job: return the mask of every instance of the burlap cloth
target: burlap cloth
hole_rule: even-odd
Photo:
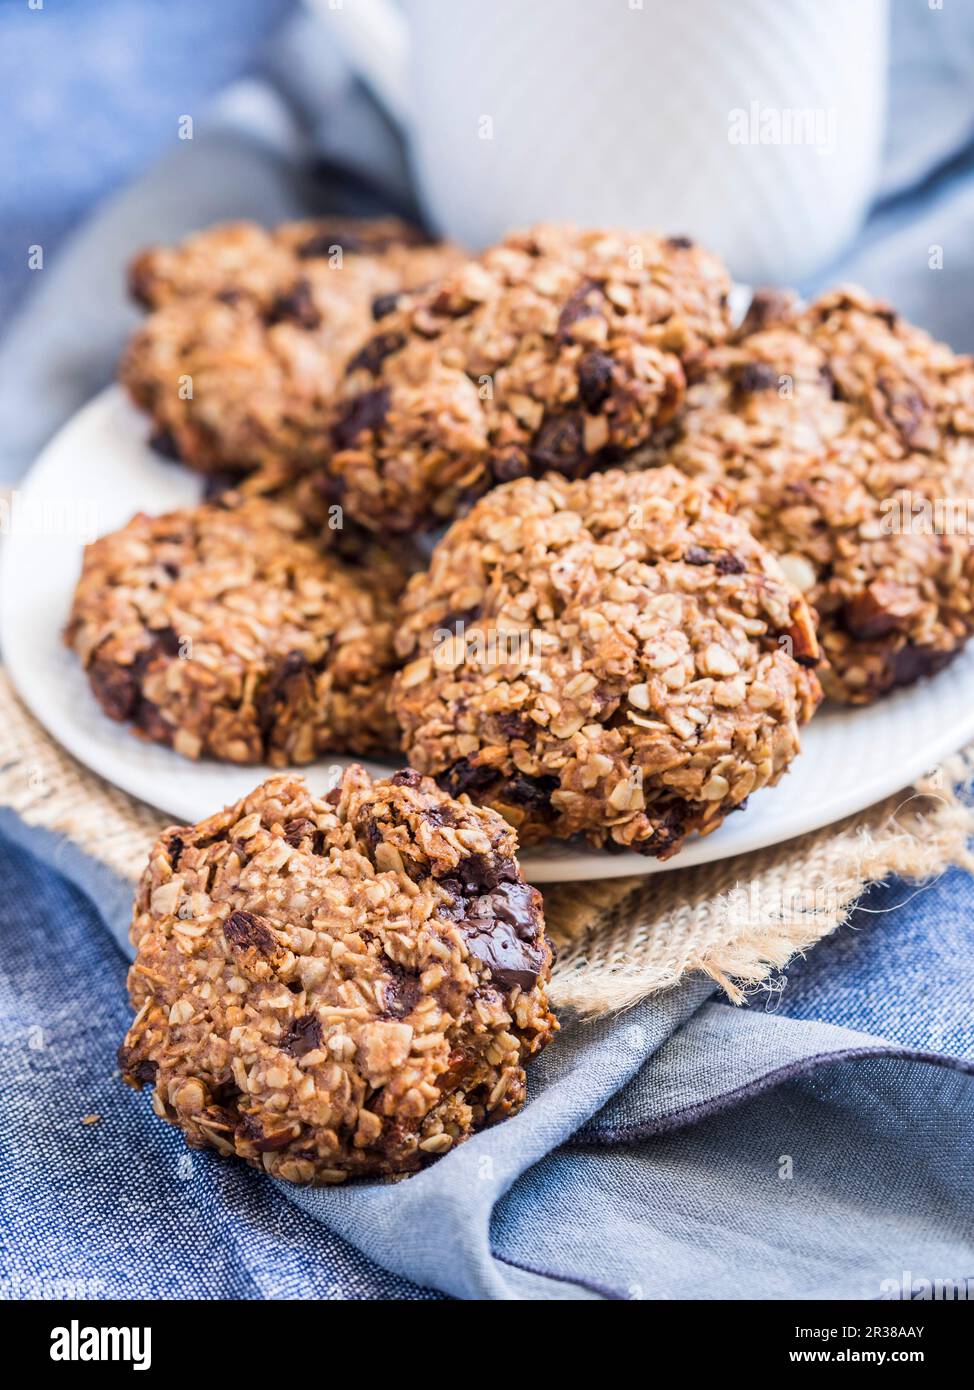
[[[974,744],[905,791],[831,827],[750,855],[693,868],[648,876],[549,886],[544,891],[548,926],[559,950],[552,990],[556,1005],[594,1016],[631,1005],[644,996],[669,988],[692,971],[709,975],[736,1002],[844,921],[867,885],[893,875],[927,883],[953,863],[974,868],[968,844],[974,832],[974,813],[957,795],[974,775]],[[0,667],[0,805],[16,812],[26,824],[70,837],[85,852],[117,874],[135,882],[156,834],[170,821],[158,811],[111,786],[70,757],[25,710]]]

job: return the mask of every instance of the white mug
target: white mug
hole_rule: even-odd
[[[887,0],[406,0],[401,9],[389,0],[314,0],[315,8],[330,18],[334,40],[407,135],[421,199],[436,230],[476,249],[535,219],[656,228],[671,234],[688,234],[723,254],[736,277],[754,282],[798,280],[838,255],[860,225],[875,185],[884,127],[887,56]]]

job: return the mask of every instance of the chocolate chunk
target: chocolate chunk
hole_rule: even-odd
[[[503,882],[486,894],[471,902],[462,925],[470,953],[487,966],[494,981],[504,990],[518,985],[525,990],[533,989],[543,968],[545,956],[543,936],[540,927],[540,895],[528,885],[520,882]]]
[[[713,564],[719,573],[723,575],[731,575],[744,573],[746,569],[746,564],[744,560],[729,552],[712,550],[708,548],[699,546],[691,546],[684,552],[683,560],[690,565],[699,566]]]
[[[89,680],[96,698],[107,716],[118,721],[131,721],[150,737],[169,742],[173,730],[161,717],[156,706],[142,696],[141,681],[148,669],[159,660],[166,661],[179,654],[180,640],[178,634],[170,627],[150,631],[148,643],[137,655],[131,666],[126,667],[103,661],[96,657],[88,672]]]
[[[558,319],[556,334],[559,343],[569,343],[574,341],[572,330],[575,324],[583,319],[603,315],[605,307],[605,298],[603,288],[593,279],[586,279],[579,284],[564,303]]]
[[[498,799],[513,805],[526,806],[537,812],[543,813],[551,809],[551,794],[559,787],[559,778],[549,775],[534,777],[518,774],[509,779],[497,793]]]
[[[307,279],[302,277],[289,290],[275,297],[267,316],[268,325],[272,325],[282,322],[293,322],[306,329],[311,330],[318,328],[321,322],[321,315],[314,301],[311,284]]]
[[[376,820],[370,816],[365,816],[362,821],[362,828],[367,846],[373,852],[383,840],[382,832]]]
[[[206,475],[203,485],[203,500],[209,502],[216,501],[223,498],[228,491],[235,487],[240,480],[239,475],[228,472],[217,472]]]
[[[262,738],[266,744],[274,731],[275,726],[285,708],[296,706],[312,697],[314,686],[312,669],[303,654],[297,651],[291,651],[279,662],[258,694],[256,702],[257,719]]]
[[[694,240],[688,236],[684,235],[677,235],[666,238],[666,245],[672,249],[692,249],[695,244]]]
[[[376,431],[384,424],[390,401],[389,387],[380,387],[359,394],[351,400],[340,418],[333,427],[332,435],[335,448],[339,450],[354,447],[360,435],[366,431]]]
[[[305,818],[299,818],[287,823],[284,836],[287,843],[296,849],[303,838],[315,829],[313,822]]]
[[[137,680],[131,667],[125,667],[96,659],[89,669],[88,675],[93,692],[104,712],[111,718],[118,721],[127,721],[135,712],[141,697]]]
[[[366,342],[362,348],[347,362],[346,373],[351,373],[358,370],[364,370],[373,375],[377,374],[384,360],[405,345],[405,335],[399,332],[389,332],[376,335]]]
[[[743,321],[735,336],[741,338],[775,324],[785,323],[793,316],[796,305],[796,298],[792,292],[769,288],[763,288],[755,292]]]
[[[299,1058],[320,1047],[322,1040],[321,1022],[316,1014],[307,1014],[292,1021],[283,1034],[279,1047],[293,1058]]]
[[[324,833],[308,818],[299,818],[289,822],[285,827],[284,840],[294,848],[298,848],[306,840],[310,840],[310,851],[315,854],[321,854],[324,847]]]
[[[891,331],[895,330],[899,322],[900,317],[897,311],[891,306],[883,302],[878,301],[875,305],[873,311],[875,317],[886,324]]]
[[[736,386],[739,391],[746,394],[758,393],[777,388],[779,383],[779,374],[766,363],[758,362],[746,363],[738,372],[736,376]]]
[[[525,714],[513,711],[499,713],[495,718],[496,725],[505,738],[512,740],[517,739],[529,740],[538,727]]]
[[[911,589],[893,582],[877,580],[861,593],[844,604],[842,611],[842,621],[847,632],[859,641],[879,640],[908,626],[918,607],[919,599]]]
[[[295,1136],[293,1126],[288,1125],[276,1132],[266,1133],[260,1121],[249,1115],[244,1115],[236,1126],[234,1132],[236,1138],[246,1146],[250,1145],[259,1152],[272,1152],[286,1147]]]
[[[631,847],[643,855],[665,858],[682,844],[686,831],[686,823],[694,813],[686,801],[680,798],[676,798],[667,804],[659,803],[652,806],[651,813],[656,824],[651,837],[634,843]]]
[[[841,399],[841,392],[831,367],[826,363],[822,363],[819,368],[819,376],[823,384],[828,390],[833,399]]]
[[[511,448],[491,455],[488,464],[491,475],[497,483],[507,482],[525,476],[530,470],[529,460],[524,450],[516,447]]]
[[[409,970],[395,962],[388,962],[389,977],[382,985],[385,1017],[400,1019],[411,1013],[420,999],[422,992],[420,979],[417,972]]]
[[[923,396],[912,386],[895,382],[880,376],[877,384],[884,399],[889,420],[909,447],[917,449],[936,449],[939,440],[935,414]]]
[[[157,1075],[158,1063],[150,1059],[143,1059],[133,1063],[131,1050],[123,1043],[117,1050],[117,1059],[119,1068],[125,1078],[139,1085],[154,1084]]]
[[[449,613],[442,618],[438,626],[444,629],[449,629],[456,633],[461,627],[465,628],[471,623],[475,622],[481,615],[482,610],[479,604],[464,610],[457,610]]]
[[[175,437],[171,431],[163,427],[154,431],[149,438],[150,447],[157,453],[168,459],[178,462],[182,461],[182,455]]]
[[[959,649],[944,651],[908,644],[894,653],[888,665],[891,686],[901,686],[910,685],[920,679],[934,675],[943,669],[957,656]]]
[[[494,855],[482,855],[472,854],[460,861],[454,872],[462,890],[466,895],[486,893],[504,883],[514,883],[518,881],[518,872],[516,866],[512,860]]]
[[[499,774],[495,768],[475,765],[466,758],[459,760],[436,778],[438,784],[452,795],[459,795],[465,792],[482,790],[497,780]]]
[[[173,735],[173,727],[162,715],[157,705],[143,696],[139,700],[137,708],[132,717],[132,726],[151,741],[166,744],[171,742]]]
[[[371,309],[373,320],[378,321],[395,311],[400,297],[397,291],[376,296],[372,302]]]
[[[135,670],[141,675],[155,662],[160,659],[168,660],[180,656],[180,635],[170,626],[150,630],[150,643],[139,652],[133,665]]]
[[[175,835],[170,837],[166,843],[166,848],[173,870],[178,867],[179,860],[184,848],[184,841],[180,836]]]
[[[223,925],[224,935],[229,944],[240,949],[253,948],[263,955],[269,955],[278,949],[278,944],[267,920],[255,914],[243,911],[234,911]]]
[[[577,370],[580,395],[589,413],[596,413],[601,409],[611,392],[613,384],[613,359],[604,352],[593,351],[586,354],[580,359]]]
[[[409,767],[399,770],[394,774],[390,780],[393,786],[406,786],[415,789],[421,785],[422,778],[420,773],[412,768]]]
[[[542,422],[530,454],[532,464],[540,471],[553,470],[569,478],[579,476],[590,461],[585,449],[582,417],[576,413],[566,413],[558,416],[549,416]]]

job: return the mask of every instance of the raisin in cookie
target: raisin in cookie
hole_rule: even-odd
[[[182,1128],[190,1145],[237,1155],[289,1182],[318,1183],[415,1170],[524,1104],[526,1062],[558,1028],[545,999],[552,954],[544,934],[541,895],[521,880],[514,833],[499,816],[450,797],[409,769],[374,784],[360,767],[351,767],[339,787],[319,800],[301,780],[280,775],[197,827],[169,829],[155,846],[138,891],[131,935],[138,955],[129,975],[129,993],[137,1014],[118,1055],[123,1077],[133,1087],[153,1083],[156,1114]]]
[[[522,843],[583,832],[593,844],[628,847],[663,858],[674,854],[690,832],[709,833],[752,792],[777,781],[799,750],[798,726],[812,715],[821,694],[812,666],[818,655],[809,609],[772,557],[708,490],[669,467],[631,475],[617,469],[572,483],[555,475],[499,486],[451,527],[435,549],[429,572],[412,578],[401,603],[397,642],[407,664],[394,681],[392,706],[404,731],[403,747],[414,766],[503,813],[518,829]]]
[[[673,413],[683,397],[686,371],[709,345],[725,337],[729,283],[721,263],[684,239],[616,231],[580,231],[567,227],[541,226],[511,236],[416,295],[408,296],[379,323],[377,333],[348,362],[342,397],[336,407],[325,479],[349,513],[363,524],[398,532],[435,525],[498,482],[553,469],[573,478],[611,462],[643,442]]]
[[[387,689],[394,661],[392,621],[395,601],[407,577],[407,557],[381,552],[375,544],[330,546],[288,500],[228,493],[226,502],[198,505],[155,518],[143,514],[88,547],[65,638],[83,663],[96,698],[110,718],[131,723],[135,732],[192,758],[210,756],[238,763],[307,763],[328,749],[363,753],[395,747],[395,726],[387,709]]]
[[[690,388],[685,409],[664,446],[652,448],[644,462],[671,463],[691,475],[718,480],[734,494],[736,510],[748,520],[756,536],[779,555],[784,569],[819,613],[819,634],[828,664],[821,675],[827,696],[851,703],[867,703],[947,664],[974,630],[974,556],[969,523],[974,495],[974,365],[903,321],[887,306],[854,289],[832,292],[804,310],[778,294],[760,295],[735,340],[710,354],[703,379]]]
[[[153,417],[156,447],[203,472],[241,472],[264,463],[299,457],[306,443],[324,430],[325,411],[346,360],[374,326],[374,314],[386,312],[401,290],[425,284],[458,260],[458,252],[426,242],[408,225],[385,219],[376,223],[343,221],[293,223],[268,231],[249,223],[223,224],[191,237],[174,248],[154,248],[139,255],[130,269],[131,292],[152,312],[131,341],[121,364],[121,377],[136,403]]]

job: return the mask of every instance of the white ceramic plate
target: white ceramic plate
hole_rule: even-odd
[[[160,512],[195,501],[200,493],[200,479],[159,457],[147,445],[147,425],[116,387],[91,401],[49,444],[12,500],[3,543],[0,579],[0,639],[10,676],[35,716],[75,757],[114,784],[184,822],[197,821],[252,789],[271,769],[185,760],[170,750],[140,741],[101,713],[77,661],[60,640],[86,540],[124,524],[136,511]],[[864,711],[825,708],[804,733],[804,753],[779,787],[755,794],[745,812],[734,814],[711,836],[691,841],[679,856],[664,863],[632,854],[613,855],[573,844],[557,844],[521,857],[529,879],[540,882],[652,873],[737,855],[797,836],[854,812],[902,788],[974,736],[974,647],[970,650],[938,676]],[[317,790],[325,790],[347,760],[336,757],[301,770]]]

